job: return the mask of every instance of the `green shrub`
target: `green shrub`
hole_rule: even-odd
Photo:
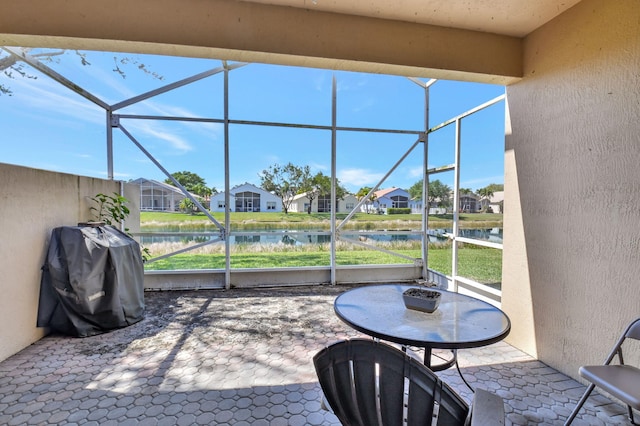
[[[398,214],[409,214],[411,213],[411,209],[409,208],[390,208],[386,210],[389,215]]]

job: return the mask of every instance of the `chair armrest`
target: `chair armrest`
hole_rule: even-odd
[[[488,426],[505,425],[505,412],[503,399],[497,395],[482,389],[476,389],[473,400],[471,410],[471,417],[470,426]]]

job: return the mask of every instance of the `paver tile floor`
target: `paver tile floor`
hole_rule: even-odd
[[[205,290],[145,293],[146,317],[138,323],[113,332],[85,338],[50,335],[0,363],[0,425],[79,424],[86,425],[338,425],[336,417],[320,408],[321,393],[312,364],[312,356],[324,346],[341,339],[361,336],[337,319],[333,312],[333,299],[348,286],[315,286],[268,289]],[[561,425],[584,390],[585,386],[502,342],[483,348],[459,351],[460,372],[470,385],[491,390],[504,398],[508,425]],[[594,392],[573,425],[631,424],[625,416],[626,408]],[[472,393],[454,368],[438,374],[469,402]]]

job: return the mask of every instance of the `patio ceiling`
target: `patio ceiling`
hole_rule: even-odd
[[[510,84],[522,78],[524,37],[580,1],[576,0],[402,0],[392,2],[385,0],[253,0],[245,1],[223,0],[140,0],[135,2],[116,0],[108,3],[79,0],[6,0],[0,15],[0,45],[130,52],[223,59],[246,62],[258,62],[322,68],[501,84]]]
[[[564,1],[552,0],[400,0],[393,1],[382,0],[243,0],[249,2],[285,6],[358,16],[387,19],[483,32],[518,37],[523,37],[579,2],[581,0],[568,0]]]

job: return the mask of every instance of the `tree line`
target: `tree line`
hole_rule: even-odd
[[[321,172],[312,175],[309,166],[297,166],[290,162],[284,165],[273,164],[258,174],[261,188],[281,198],[284,212],[288,213],[295,196],[303,194],[309,199],[309,203],[307,213],[311,214],[311,204],[317,199],[331,196],[331,177]],[[208,198],[219,192],[215,187],[208,187],[204,179],[195,173],[187,171],[174,172],[172,176],[188,191],[204,198]],[[428,204],[440,207],[451,207],[452,188],[437,179],[428,182]],[[475,194],[482,200],[491,198],[495,192],[503,191],[503,184],[492,184],[474,191],[468,188],[460,188],[460,194]],[[413,184],[407,191],[412,199],[422,199],[423,180],[421,179]],[[336,200],[342,200],[349,193],[336,178]],[[365,198],[373,188],[366,186],[361,188],[354,194],[359,201]],[[377,201],[375,194],[371,195],[364,204],[366,213],[369,213]],[[168,184],[174,184],[170,178],[163,181]]]
[[[429,181],[428,188],[428,199],[429,205],[434,205],[438,207],[449,207],[453,204],[451,199],[453,192],[452,188],[438,180]],[[492,184],[474,191],[469,188],[459,188],[459,194],[475,195],[481,198],[479,200],[488,200],[497,192],[504,190],[504,185],[492,183]],[[413,184],[408,191],[411,198],[422,198],[423,179],[421,179]]]
[[[311,172],[309,166],[299,167],[290,162],[283,166],[278,164],[271,165],[258,174],[261,188],[278,196],[282,199],[284,213],[287,214],[296,195],[304,194],[309,200],[309,204],[307,208],[307,213],[311,214],[311,206],[314,200],[323,197],[329,197],[331,194],[332,182],[331,177],[319,172],[314,175]],[[340,183],[336,178],[336,200],[342,200],[349,193]]]

